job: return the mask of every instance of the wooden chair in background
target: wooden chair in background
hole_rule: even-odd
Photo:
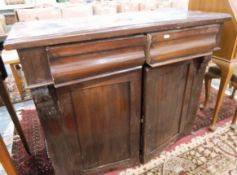
[[[234,99],[236,94],[237,88],[237,73],[232,76],[231,84],[229,84],[233,87],[233,91],[231,96],[229,97],[232,99]]]
[[[21,65],[20,64],[20,60],[18,55],[16,51],[17,50],[11,50],[9,51],[3,50],[1,54],[4,64],[9,64],[15,81],[17,89],[18,89],[21,99],[23,99],[23,82],[22,78],[19,74],[17,70],[17,66]]]
[[[209,100],[210,96],[211,85],[212,79],[221,79],[221,70],[217,65],[214,65],[210,66],[206,74],[205,75],[205,95],[204,108],[206,108]],[[233,87],[233,90],[231,95],[230,98],[234,100],[237,89],[237,71],[234,71],[233,75],[232,75],[230,83],[230,87]]]
[[[221,79],[221,70],[217,65],[214,65],[210,66],[206,74],[205,75],[205,95],[204,108],[206,108],[208,104],[210,96],[211,85],[212,79]],[[237,88],[237,71],[234,71],[234,72],[231,78],[230,84],[233,88],[233,91],[231,96],[229,97],[234,100],[235,95]],[[232,128],[235,127],[237,118],[237,108],[235,114],[235,115],[232,122]]]
[[[30,149],[28,145],[27,141],[24,134],[19,121],[17,115],[13,106],[10,100],[10,98],[9,96],[3,80],[1,70],[0,73],[0,96],[8,111],[13,122],[17,132],[18,133],[25,148],[28,154],[31,155]],[[0,58],[1,60],[1,56]],[[2,60],[1,61],[2,63]]]
[[[232,121],[231,128],[235,130],[237,130],[237,107],[236,109],[233,120]]]
[[[217,97],[217,99],[212,120],[210,127],[211,131],[215,129],[215,125],[218,119],[218,114],[220,110],[220,107],[224,97],[225,91],[228,86],[230,82],[235,69],[237,69],[237,0],[189,0],[189,10],[194,10],[210,12],[219,12],[228,13],[233,16],[231,22],[226,22],[223,27],[222,33],[222,37],[220,39],[220,44],[219,44],[221,49],[215,52],[211,60],[216,64],[217,64],[220,70],[220,77],[221,81]],[[210,83],[206,85],[210,87]]]

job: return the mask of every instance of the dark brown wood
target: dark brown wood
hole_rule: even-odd
[[[153,32],[171,30],[181,28],[207,25],[221,23],[230,19],[230,16],[226,14],[216,13],[209,13],[191,12],[176,10],[163,10],[152,12],[141,12],[114,14],[99,16],[88,17],[79,19],[71,19],[47,21],[29,22],[15,24],[12,29],[5,44],[5,49],[15,49],[36,47],[48,45],[54,45],[58,44],[91,40],[125,36]]]
[[[208,58],[203,57],[180,63],[153,68],[146,67],[144,71],[144,87],[143,100],[144,98],[143,107],[144,114],[143,139],[143,162],[146,162],[156,155],[160,153],[164,148],[183,135],[191,132],[196,112],[198,108],[199,99],[202,86],[202,81],[204,76],[205,68],[211,56],[207,57]]]
[[[139,162],[140,107],[141,93],[141,67],[137,70],[105,78],[95,80],[84,83],[80,83],[72,86],[55,89],[53,88],[40,88],[32,91],[33,97],[36,104],[40,119],[45,131],[48,142],[49,152],[53,161],[57,175],[64,174],[87,174],[99,172],[110,169],[121,167],[125,167]],[[65,150],[65,154],[61,153]]]
[[[140,35],[136,36],[123,38],[109,39],[108,39],[90,42],[86,42],[73,44],[61,45],[50,47],[47,48],[47,52],[49,56],[49,57],[54,58],[65,57],[70,56],[74,56],[78,55],[85,54],[109,51],[114,50],[130,47],[143,46],[145,45],[145,39],[143,35]]]
[[[183,63],[174,65],[170,65],[156,68],[152,68],[146,67],[144,74],[144,105],[143,103],[144,110],[143,147],[143,161],[146,162],[152,157],[158,153],[166,146],[178,137],[180,133],[180,123],[182,116],[182,111],[183,103],[185,96],[185,90],[187,83],[191,81],[188,80],[189,70],[192,62],[185,62]]]
[[[16,113],[14,108],[12,104],[6,88],[0,72],[0,94],[1,98],[7,109],[13,122],[17,132],[18,133],[23,144],[26,151],[30,156],[31,154],[31,152],[26,139],[24,133],[22,129]]]
[[[192,28],[182,30],[168,31],[158,33],[154,33],[150,34],[151,40],[151,44],[148,49],[150,54],[147,58],[147,63],[151,65],[170,60],[180,59],[192,55],[202,54],[204,55],[214,49],[217,45],[217,41],[216,37],[220,27],[220,25],[211,25],[213,26],[208,26]]]
[[[19,57],[24,71],[27,84],[27,86],[31,87],[32,86],[36,87],[40,86],[44,86],[49,84],[53,84],[53,82],[49,68],[48,60],[47,57],[47,53],[44,47],[40,47],[42,48],[34,48],[18,50]]]
[[[208,13],[167,10],[168,11],[132,13],[92,17],[68,21],[52,21],[21,23],[15,25],[5,44],[6,49],[17,49],[25,72],[28,87],[32,89],[32,93],[46,138],[50,155],[57,175],[90,174],[97,174],[117,168],[130,166],[139,162],[139,156],[143,161],[147,161],[169,144],[190,131],[198,105],[200,92],[205,68],[214,50],[218,48],[220,29],[224,21],[229,20],[229,15]],[[143,76],[141,70],[143,66]]]
[[[207,56],[199,58],[193,60],[191,78],[192,79],[190,87],[191,87],[190,95],[186,96],[187,99],[189,99],[187,103],[188,103],[187,109],[186,110],[187,112],[182,119],[182,126],[181,130],[183,131],[183,134],[188,134],[191,132],[195,119],[196,113],[199,107],[199,101],[202,87],[202,83],[204,78],[205,71],[208,64],[211,59],[211,55],[210,55],[208,56]]]
[[[79,79],[85,81],[85,78],[90,77],[90,79],[94,78],[98,78],[97,75],[102,75],[108,73],[115,72],[119,70],[131,68],[144,64],[145,60],[144,52],[145,42],[145,36],[133,36],[135,37],[110,40],[85,43],[81,44],[67,45],[52,47],[47,48],[49,56],[50,70],[56,87],[65,85],[71,82],[75,83],[75,80]],[[80,81],[76,81],[77,83]]]

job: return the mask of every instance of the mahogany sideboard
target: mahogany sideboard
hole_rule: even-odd
[[[74,19],[20,23],[14,25],[5,43],[5,49],[17,49],[25,75],[28,87],[31,91],[46,138],[49,155],[52,160],[55,171],[57,175],[97,174],[117,168],[128,167],[141,162],[146,162],[156,155],[166,146],[183,135],[191,131],[192,126],[198,106],[200,92],[206,66],[211,57],[214,50],[219,48],[220,34],[224,22],[231,19],[228,14],[191,12],[172,10],[163,11],[127,13]]]

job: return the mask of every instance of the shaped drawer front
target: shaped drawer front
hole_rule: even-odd
[[[206,55],[211,52],[217,47],[218,37],[218,32],[221,25],[212,25],[208,26],[191,28],[180,30],[176,30],[156,33],[148,34],[147,37],[146,61],[151,66],[161,65],[169,63],[176,62],[189,59],[194,56],[201,56]]]
[[[48,58],[50,66],[50,70],[56,87],[67,85],[97,78],[102,76],[106,76],[113,73],[117,71],[121,71],[143,65],[145,61],[144,49],[145,45],[145,37],[141,35],[142,36],[138,36],[127,38],[122,38],[110,40],[106,40],[83,43],[74,44],[70,44],[59,46],[49,47],[47,48]]]

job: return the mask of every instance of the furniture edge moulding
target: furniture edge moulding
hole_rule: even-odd
[[[115,37],[122,37],[146,33],[170,30],[182,28],[187,28],[195,26],[200,26],[204,25],[222,23],[229,20],[230,16],[226,14],[213,14],[213,17],[209,14],[203,14],[200,19],[194,15],[199,13],[196,12],[185,12],[185,15],[183,19],[173,19],[173,21],[171,17],[169,22],[154,23],[145,20],[140,22],[136,24],[134,29],[131,25],[124,25],[112,27],[106,27],[107,24],[100,29],[93,27],[92,23],[90,18],[89,18],[92,26],[80,31],[76,31],[75,28],[71,29],[66,32],[62,30],[63,28],[67,29],[62,21],[61,33],[57,33],[53,34],[46,31],[42,34],[30,36],[25,32],[20,36],[16,35],[17,31],[22,31],[22,28],[26,28],[24,29],[31,33],[33,29],[29,27],[31,23],[18,23],[13,26],[8,38],[5,43],[5,49],[18,49],[34,47],[40,47],[44,46],[55,45],[65,43],[103,39]],[[113,17],[115,17],[117,21],[121,20],[127,23],[126,18],[119,16],[124,14],[117,14]],[[60,22],[56,22],[52,23],[39,21],[43,25],[50,25],[54,26],[56,25],[60,25]],[[132,20],[136,20],[136,16],[132,15],[131,18]],[[149,12],[156,15],[162,12]],[[94,17],[94,21],[100,17],[96,16],[98,17]],[[37,26],[34,30],[40,30]],[[101,17],[105,20],[108,19],[105,17]],[[78,28],[78,23],[74,25]],[[195,18],[191,18],[192,14],[194,14],[193,16]],[[204,21],[203,17],[206,17]]]

